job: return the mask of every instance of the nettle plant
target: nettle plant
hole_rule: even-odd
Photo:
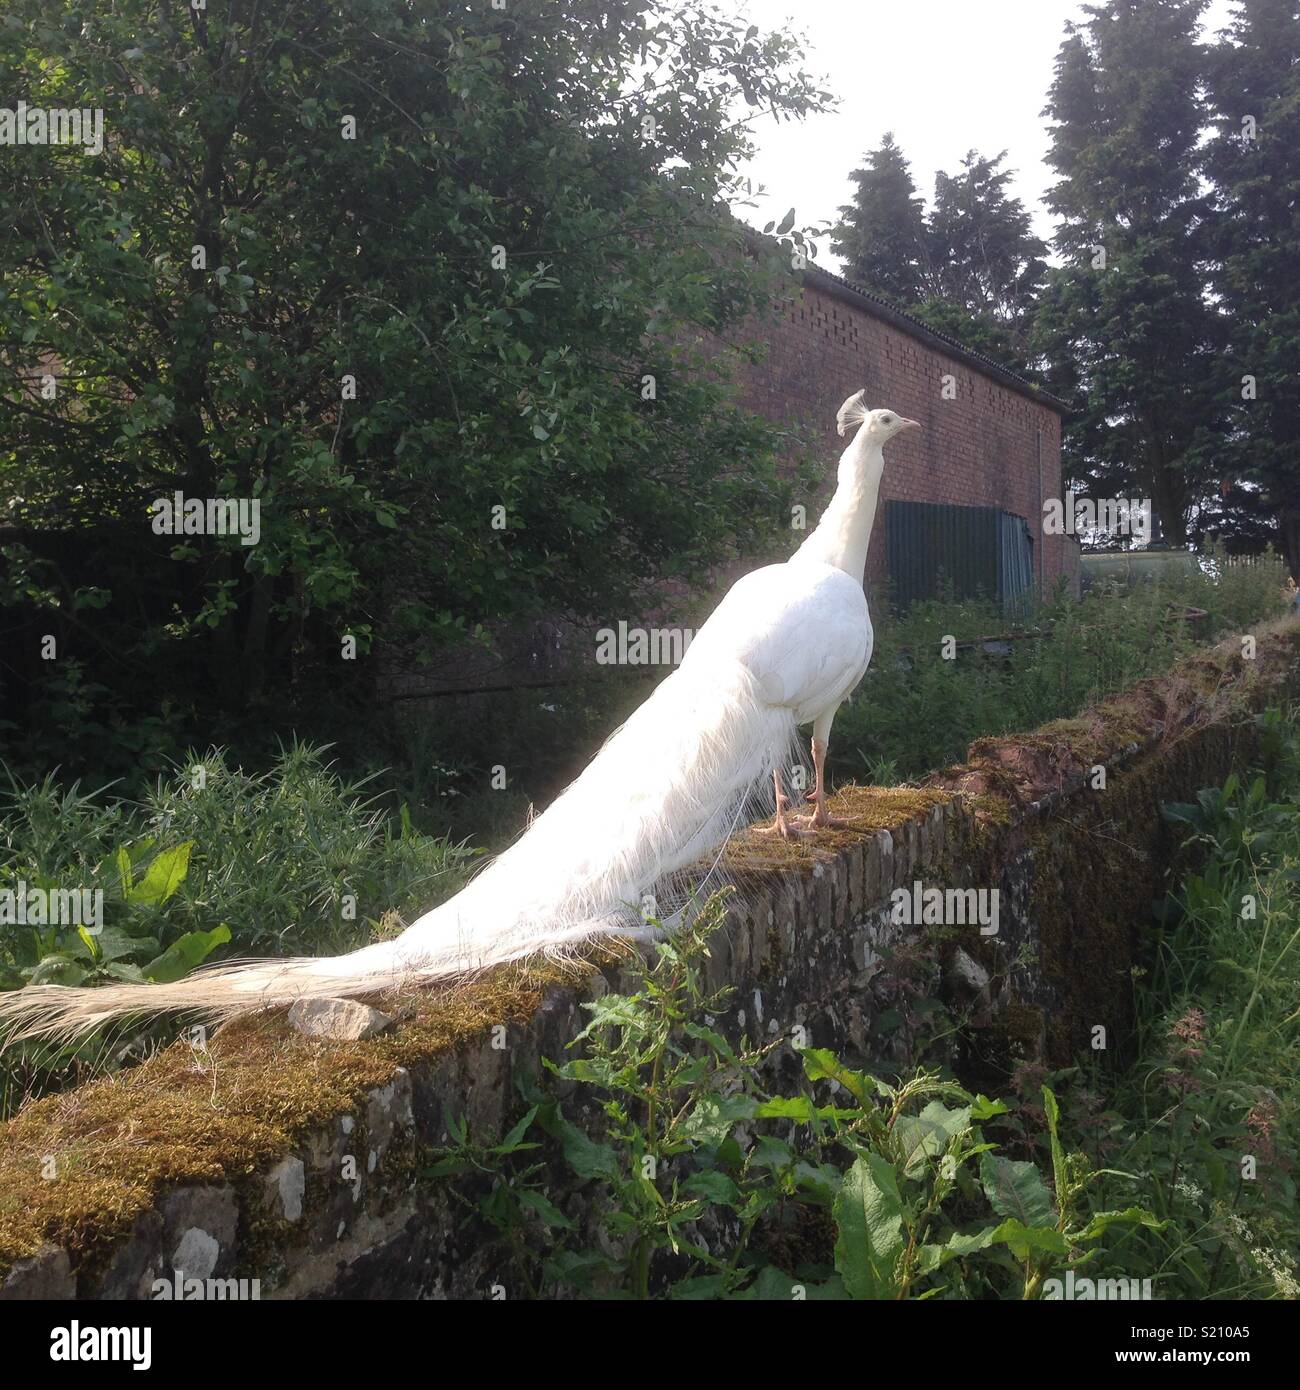
[[[430,1178],[449,1179],[469,1221],[486,1225],[500,1239],[510,1269],[533,1298],[567,1292],[598,1297],[700,1299],[861,1299],[1042,1297],[1047,1278],[1093,1261],[1108,1229],[1117,1223],[1160,1224],[1144,1209],[1088,1212],[1086,1191],[1101,1173],[1060,1145],[1056,1097],[1042,1089],[1053,1164],[1047,1180],[1032,1162],[1007,1159],[983,1130],[1008,1108],[927,1070],[894,1084],[845,1066],[830,1050],[799,1049],[805,1085],[794,1095],[773,1094],[764,1084],[764,1063],[789,1041],[731,1044],[717,1026],[731,990],[708,990],[701,971],[726,908],[721,893],[672,939],[656,944],[656,961],[638,973],[633,991],[588,1002],[591,1021],[572,1045],[585,1055],[547,1067],[568,1095],[533,1091],[528,1110],[498,1144],[477,1144],[461,1119],[448,1118],[452,1142],[427,1170]]]

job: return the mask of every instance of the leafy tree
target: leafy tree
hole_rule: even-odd
[[[1300,7],[1292,0],[1238,0],[1232,23],[1210,54],[1208,86],[1216,133],[1206,146],[1204,168],[1214,187],[1216,210],[1212,230],[1216,263],[1213,285],[1230,321],[1227,375],[1238,390],[1225,449],[1224,472],[1241,492],[1276,516],[1278,538],[1292,575],[1300,578],[1300,393],[1296,389],[1296,365],[1300,360],[1300,163]]]
[[[0,24],[0,87],[38,108],[102,108],[106,143],[98,155],[58,145],[0,145],[0,470],[6,507],[0,598],[9,608],[8,712],[31,731],[55,706],[100,741],[109,725],[167,705],[207,736],[233,713],[278,721],[328,694],[369,699],[365,662],[344,662],[346,640],[417,638],[429,650],[460,642],[486,622],[549,612],[627,611],[652,576],[695,573],[774,509],[771,431],[733,408],[691,344],[759,310],[771,295],[773,267],[744,254],[740,229],[718,210],[749,140],[733,109],[793,118],[823,103],[789,36],[743,27],[703,4],[645,0],[513,0],[507,9],[438,0],[210,4],[204,12],[150,0],[92,0],[66,13],[35,0],[12,0]],[[190,498],[260,503],[260,537],[155,534],[150,505],[179,491]],[[57,637],[57,661],[41,661],[41,635]]]
[[[1067,467],[1072,477],[1099,495],[1149,495],[1167,541],[1183,542],[1189,514],[1215,468],[1216,442],[1229,410],[1219,358],[1224,325],[1208,297],[1207,197],[1198,179],[1198,150],[1204,115],[1198,88],[1206,61],[1197,30],[1204,0],[1112,0],[1083,7],[1090,18],[1070,31],[1059,52],[1047,113],[1053,121],[1049,162],[1060,176],[1047,198],[1059,220],[1055,243],[1063,265],[1051,274],[1035,324],[1035,345],[1049,360],[1051,385],[1081,402],[1067,432]]]

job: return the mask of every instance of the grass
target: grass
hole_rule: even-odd
[[[1102,697],[1171,666],[1195,647],[1199,638],[1243,631],[1284,611],[1284,568],[1274,560],[1254,567],[1230,567],[1213,555],[1202,570],[1124,589],[1115,585],[1098,586],[1079,602],[1060,594],[1019,627],[1007,625],[994,604],[934,601],[914,605],[903,618],[881,619],[871,666],[858,689],[837,715],[828,760],[833,776],[848,780],[919,777],[934,769],[962,761],[974,740],[1014,730],[1029,730],[1072,715]],[[960,647],[948,658],[944,639],[967,640],[1016,632],[1033,635],[1011,642],[1006,656]],[[1183,615],[1189,607],[1206,612],[1198,635]]]
[[[1170,1224],[1162,1229],[1129,1230],[1110,1255],[1115,1265],[1154,1277],[1158,1298],[1300,1298],[1296,1259],[1300,1238],[1294,1158],[1300,1146],[1300,1107],[1295,1090],[1300,1064],[1300,747],[1295,720],[1273,711],[1262,717],[1269,767],[1253,776],[1232,775],[1221,788],[1203,789],[1194,803],[1164,808],[1166,816],[1190,832],[1189,846],[1203,861],[1188,870],[1158,912],[1160,924],[1149,970],[1134,981],[1141,1030],[1136,1062],[1117,1078],[1088,1065],[1078,1072],[1068,1111],[1075,1141],[1096,1163],[1142,1175],[1137,1197]]]
[[[90,792],[48,778],[31,786],[13,780],[0,798],[0,884],[104,890],[104,932],[92,943],[71,927],[7,926],[0,936],[0,987],[19,988],[34,978],[78,983],[84,971],[100,964],[108,942],[119,957],[105,967],[116,972],[142,942],[144,960],[194,933],[229,929],[227,956],[327,954],[346,951],[395,931],[402,919],[416,916],[452,894],[465,880],[476,853],[445,838],[417,833],[405,815],[389,816],[369,795],[366,783],[345,781],[328,762],[327,750],[294,744],[260,775],[233,768],[220,749],[189,757],[138,802],[113,797],[111,788]],[[0,1060],[0,1113],[8,1113],[29,1093],[63,1085],[114,1062],[95,1042],[54,1056],[31,1048],[8,1050]],[[140,906],[123,891],[120,861],[141,867],[185,844],[192,845],[184,878],[165,901]],[[161,1025],[145,1037],[175,1037],[175,1026]]]

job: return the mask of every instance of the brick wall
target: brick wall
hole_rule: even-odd
[[[1068,553],[1062,537],[1042,535],[1042,498],[1061,497],[1060,455],[1061,413],[1055,405],[1034,396],[1033,388],[971,359],[897,313],[825,273],[813,271],[806,277],[801,296],[785,306],[775,327],[764,327],[761,336],[769,344],[765,361],[736,368],[742,404],[778,424],[810,427],[826,442],[820,456],[834,460],[844,446],[835,432],[834,415],[843,399],[865,386],[870,407],[887,407],[922,422],[923,431],[902,433],[887,449],[887,463],[868,565],[869,580],[885,575],[884,513],[887,500],[995,506],[1025,518],[1034,539],[1036,572],[1048,590],[1059,575],[1077,570],[1077,556]],[[827,500],[834,481],[833,467],[823,488],[807,502],[810,524]],[[955,377],[955,399],[942,399],[943,376]]]

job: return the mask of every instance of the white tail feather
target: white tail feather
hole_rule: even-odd
[[[643,929],[646,914],[668,923],[693,898],[700,874],[685,873],[771,803],[771,772],[787,763],[795,749],[793,713],[764,703],[745,668],[733,661],[690,661],[668,677],[605,745],[585,771],[518,840],[449,901],[422,916],[397,938],[340,957],[244,962],[207,968],[173,984],[75,988],[43,984],[0,994],[0,1028],[12,1039],[33,1037],[78,1038],[116,1021],[178,1011],[220,1022],[302,998],[366,994],[411,981],[446,979],[542,952],[564,955],[595,939]]]

